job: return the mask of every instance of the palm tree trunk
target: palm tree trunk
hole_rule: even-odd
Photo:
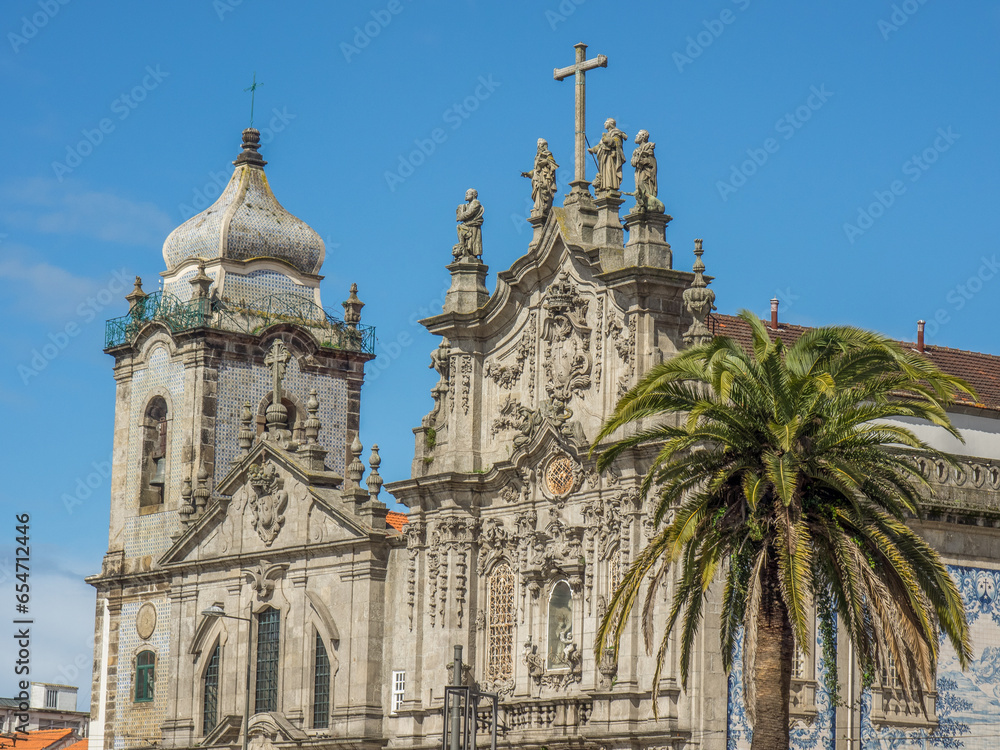
[[[778,584],[773,572],[765,576],[760,606],[757,649],[753,679],[756,687],[756,707],[751,750],[786,750],[789,746],[789,698],[792,666],[795,645],[793,633],[786,608],[778,590]]]

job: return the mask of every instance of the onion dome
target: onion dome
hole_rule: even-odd
[[[259,152],[260,131],[250,128],[243,131],[242,151],[233,163],[236,168],[228,184],[213,205],[176,228],[167,238],[162,248],[168,274],[187,261],[195,258],[209,262],[216,259],[246,262],[253,260],[279,260],[306,274],[318,274],[325,255],[324,241],[310,226],[284,209],[273,195],[263,168],[266,163]]]

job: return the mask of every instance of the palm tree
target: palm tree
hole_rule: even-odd
[[[846,326],[810,329],[791,346],[772,338],[758,318],[745,310],[739,315],[752,332],[751,351],[726,336],[692,347],[652,369],[619,403],[593,444],[602,471],[629,450],[647,448],[657,452],[641,484],[644,497],[657,484],[656,534],[636,559],[614,593],[596,641],[616,654],[625,625],[644,583],[648,583],[642,610],[642,630],[648,649],[654,636],[654,592],[679,563],[677,586],[660,637],[654,685],[658,684],[668,641],[677,625],[682,686],[686,687],[690,660],[709,587],[718,577],[724,579],[721,609],[721,652],[728,673],[736,640],[743,633],[744,696],[753,731],[752,748],[788,748],[791,667],[796,646],[809,653],[808,630],[813,611],[828,628],[835,614],[853,644],[863,675],[894,669],[906,699],[920,700],[934,679],[940,627],[948,637],[964,669],[971,657],[970,637],[960,593],[935,551],[907,523],[920,515],[920,490],[929,487],[915,460],[923,454],[954,463],[954,459],[931,448],[893,418],[926,419],[960,439],[944,408],[959,391],[975,396],[969,385],[883,336]],[[602,448],[603,442],[625,427],[628,435]],[[837,685],[834,668],[828,684]]]

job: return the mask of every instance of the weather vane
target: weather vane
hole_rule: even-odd
[[[250,127],[253,127],[253,118],[255,94],[256,89],[264,84],[256,81],[256,72],[254,72],[252,85],[244,89],[245,92],[251,92],[251,110]]]

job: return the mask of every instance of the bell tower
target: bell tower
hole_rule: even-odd
[[[165,553],[206,512],[217,486],[239,458],[240,448],[259,437],[313,458],[313,469],[344,475],[358,427],[364,363],[373,357],[374,330],[360,324],[362,303],[353,284],[339,317],[322,308],[320,289],[324,242],[312,228],[283,208],[271,190],[259,150],[259,131],[245,129],[231,179],[214,205],[177,227],[163,243],[163,291],[148,294],[137,277],[126,315],[107,321],[105,351],[113,357],[116,392],[109,543],[100,574],[87,579],[97,589],[96,662],[92,708],[92,749],[155,745],[168,718],[164,698],[170,694],[169,649],[187,623],[175,622],[178,602],[190,594],[173,583],[159,562]]]

